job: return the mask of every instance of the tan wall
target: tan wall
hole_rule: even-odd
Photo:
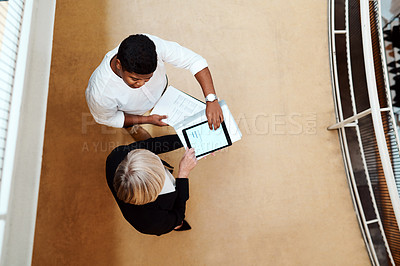
[[[33,265],[370,265],[353,209],[336,132],[327,132],[326,127],[335,122],[329,70],[327,30],[327,2],[310,0],[268,1],[152,1],[58,0],[57,4],[52,68],[49,96],[45,143],[33,261]],[[110,130],[94,124],[85,102],[84,91],[90,76],[105,54],[127,36],[139,32],[146,32],[177,42],[198,52],[208,60],[219,97],[226,100],[243,133],[243,139],[215,157],[200,161],[190,178],[190,198],[187,208],[187,219],[194,229],[188,232],[176,232],[160,237],[140,235],[123,219],[106,185],[104,171],[106,155],[117,145],[132,142],[131,138],[119,130]],[[201,90],[189,72],[170,67],[168,73],[171,84],[197,97],[201,97]],[[182,153],[180,150],[162,157],[176,165]],[[169,128],[149,128],[154,136],[174,132]]]

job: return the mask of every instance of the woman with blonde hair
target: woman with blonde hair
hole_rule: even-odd
[[[157,154],[168,152],[183,147],[177,135],[168,135],[163,137],[152,138],[127,145],[120,146],[114,149],[107,158],[106,167],[106,176],[108,185],[125,219],[138,231],[145,234],[161,235],[169,232],[173,230],[181,231],[190,229],[189,224],[184,220],[185,216],[186,202],[189,198],[188,177],[190,172],[195,166],[197,162],[193,149],[187,149],[179,164],[179,170],[176,180],[172,175],[172,167],[167,163],[160,159]]]

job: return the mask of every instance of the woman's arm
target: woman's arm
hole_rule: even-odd
[[[152,223],[151,228],[144,229],[144,231],[149,231],[147,233],[158,235],[165,234],[172,231],[175,227],[181,224],[185,217],[186,206],[186,202],[189,198],[189,187],[187,178],[176,179],[176,186],[177,196],[172,210],[153,210],[154,212],[153,214],[149,214],[152,218]],[[150,224],[148,222],[147,226]]]
[[[159,213],[159,218],[156,220],[157,226],[154,227],[157,228],[155,234],[159,235],[167,233],[173,230],[176,226],[180,226],[185,217],[186,206],[186,202],[189,198],[189,192],[188,177],[190,172],[197,164],[197,159],[195,156],[195,152],[193,148],[186,150],[180,162],[178,175],[176,179],[176,186],[177,196],[172,210]]]

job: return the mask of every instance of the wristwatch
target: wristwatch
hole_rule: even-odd
[[[218,99],[216,95],[217,94],[208,94],[205,98],[206,102],[212,102]]]

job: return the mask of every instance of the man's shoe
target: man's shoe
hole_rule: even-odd
[[[130,129],[128,130],[130,134],[134,139],[135,141],[139,141],[146,140],[152,137],[149,132],[139,125],[135,125]]]

